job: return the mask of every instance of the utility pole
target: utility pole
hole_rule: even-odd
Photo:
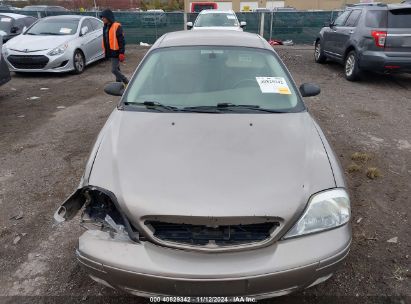
[[[98,18],[97,7],[97,0],[94,0],[94,6],[96,17],[97,18]]]

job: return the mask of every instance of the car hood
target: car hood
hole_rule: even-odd
[[[242,31],[244,30],[240,27],[226,27],[216,26],[214,27],[193,27],[192,30],[231,30],[238,31]]]
[[[148,217],[160,215],[169,216],[197,216],[213,218],[224,217],[267,216],[276,217],[285,222],[295,220],[302,212],[312,194],[335,186],[333,174],[327,155],[312,118],[308,112],[280,114],[229,114],[163,113],[122,111],[115,109],[102,131],[101,141],[89,179],[89,184],[109,190],[115,194],[122,209],[133,223],[138,226]]]
[[[52,36],[48,36],[40,35],[36,36],[28,35],[20,35],[7,42],[7,47],[14,50],[31,52],[44,50],[53,49],[73,39],[72,35]]]

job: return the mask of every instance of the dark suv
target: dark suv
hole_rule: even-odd
[[[390,4],[356,5],[349,7],[333,22],[328,27],[324,27],[319,33],[315,43],[315,61],[319,63],[323,63],[328,59],[336,61],[345,65],[345,75],[348,80],[353,81],[358,79],[362,70],[381,72],[411,72],[411,4],[403,3],[405,4]]]

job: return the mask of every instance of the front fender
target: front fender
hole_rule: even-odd
[[[77,213],[86,205],[87,206],[90,204],[99,203],[93,198],[93,194],[103,195],[108,198],[115,208],[120,215],[122,220],[122,224],[125,228],[131,240],[139,243],[139,235],[138,231],[134,231],[129,222],[126,216],[119,206],[116,196],[112,192],[102,188],[95,186],[88,185],[82,188],[78,188],[57,210],[54,214],[54,218],[57,223],[61,223],[74,218]]]

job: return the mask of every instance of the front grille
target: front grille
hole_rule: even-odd
[[[41,69],[45,67],[49,61],[48,57],[47,57],[43,55],[9,55],[7,59],[15,68],[20,69]]]
[[[231,246],[261,242],[270,238],[273,232],[280,224],[277,222],[273,222],[239,225],[220,225],[216,227],[211,227],[204,225],[181,224],[169,223],[157,221],[147,221],[145,224],[152,228],[155,237],[163,241],[196,246],[209,246],[211,245],[224,247],[225,246]]]

